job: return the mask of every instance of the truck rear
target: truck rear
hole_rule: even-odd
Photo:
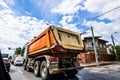
[[[28,71],[30,71],[32,68],[34,71],[35,76],[42,76],[40,77],[44,80],[48,80],[49,78],[52,74],[56,74],[62,72],[68,75],[68,76],[75,75],[77,73],[77,69],[79,69],[81,68],[79,64],[79,58],[77,58],[77,55],[81,53],[79,52],[83,50],[83,43],[81,39],[80,34],[79,34],[75,32],[58,27],[52,26],[49,27],[34,39],[27,44],[26,47],[25,52],[24,69]]]

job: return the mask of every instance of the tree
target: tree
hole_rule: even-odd
[[[15,53],[17,55],[21,55],[21,47],[17,47],[19,48],[16,48]]]
[[[11,60],[12,58],[12,56],[9,56],[8,59]]]
[[[19,47],[17,48],[16,48],[14,56],[15,55],[19,55],[23,56],[24,50],[26,48],[22,47],[24,48]]]
[[[120,60],[120,46],[115,46],[116,51],[119,62]]]

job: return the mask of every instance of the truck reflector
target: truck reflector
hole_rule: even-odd
[[[83,60],[81,58],[77,58],[78,62],[79,61]]]
[[[60,59],[58,58],[51,58],[48,60],[53,61],[58,61]]]

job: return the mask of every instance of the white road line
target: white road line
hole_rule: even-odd
[[[23,74],[24,73],[20,70],[18,70],[19,72]]]

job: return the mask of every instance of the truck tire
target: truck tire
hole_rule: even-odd
[[[24,70],[26,70],[26,66],[24,66]]]
[[[34,65],[34,74],[36,77],[40,76],[40,61],[36,61]]]
[[[25,71],[26,69],[26,64],[24,62],[23,67]]]
[[[27,61],[24,60],[23,66],[24,70],[28,70],[27,69],[26,65],[27,67]]]
[[[26,70],[29,72],[32,70],[28,67],[30,66],[26,66]]]
[[[49,70],[48,70],[46,61],[42,61],[40,68],[40,73],[42,80],[49,80],[50,78]]]

